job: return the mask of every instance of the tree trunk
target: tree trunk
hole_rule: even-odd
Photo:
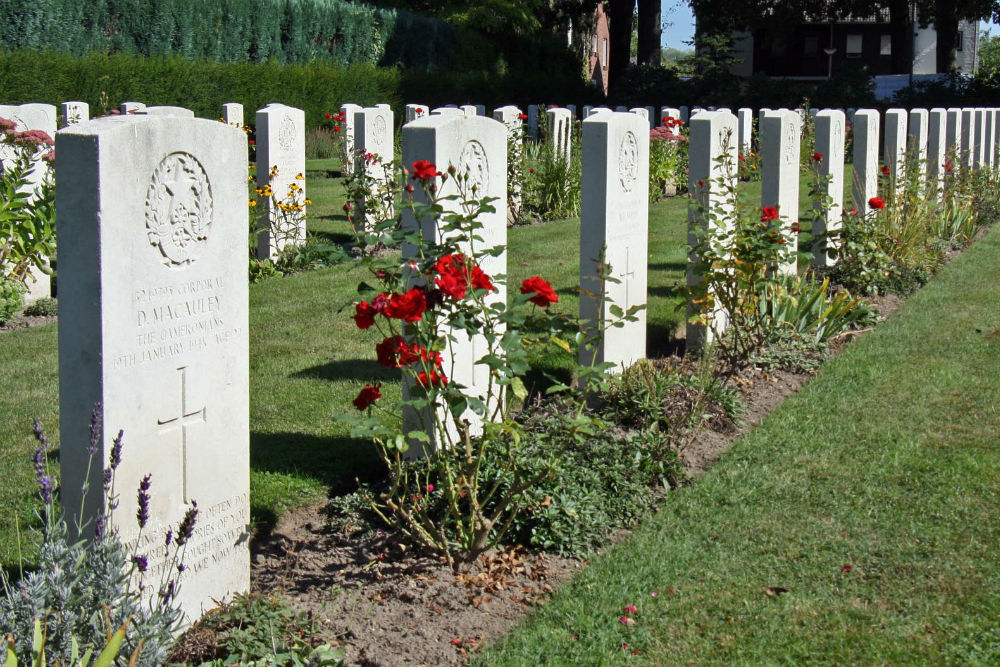
[[[637,63],[657,66],[661,65],[661,0],[638,0],[638,30]]]
[[[891,74],[907,74],[911,72],[913,59],[912,48],[912,32],[910,0],[890,0],[889,5],[890,15],[891,53],[892,67]]]
[[[635,4],[635,0],[611,0],[608,4],[608,16],[610,37],[609,50],[609,83],[612,90],[629,65],[632,27]]]
[[[954,72],[957,68],[957,48],[958,18],[954,0],[935,0],[935,22],[937,50],[936,49],[937,73],[943,73]]]

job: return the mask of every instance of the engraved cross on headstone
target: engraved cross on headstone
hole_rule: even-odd
[[[180,375],[180,413],[176,416],[166,419],[157,419],[158,433],[162,434],[172,432],[179,428],[181,432],[181,470],[183,499],[184,503],[189,503],[188,488],[188,478],[187,474],[188,468],[187,428],[195,423],[206,423],[206,408],[189,410],[187,400],[186,372],[188,367],[182,367],[177,369]]]
[[[167,215],[167,220],[172,221],[174,210],[179,198],[183,204],[185,194],[190,194],[193,182],[191,178],[184,173],[183,167],[176,159],[174,162],[173,181],[164,181],[164,188],[171,197]]]
[[[631,268],[630,255],[630,250],[626,247],[626,253],[625,270],[621,275],[623,281],[625,292],[625,305],[624,310],[627,311],[631,306],[631,279],[635,279],[635,272],[633,268]]]

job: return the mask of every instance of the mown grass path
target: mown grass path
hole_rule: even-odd
[[[487,649],[480,659],[485,664],[563,665],[630,664],[765,665],[1000,664],[1000,381],[1000,229],[995,229],[946,268],[877,329],[851,345],[691,486],[677,493],[627,539],[599,557],[500,644]],[[624,605],[637,605],[633,626],[620,622]]]

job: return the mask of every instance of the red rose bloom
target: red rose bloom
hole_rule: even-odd
[[[887,176],[890,175],[890,168],[886,165],[882,165],[881,170],[882,174]]]
[[[472,285],[474,289],[480,289],[488,291],[495,291],[496,287],[492,283],[491,277],[484,272],[477,266],[473,266],[472,275]]]
[[[362,411],[368,408],[377,400],[381,398],[380,390],[381,384],[367,385],[361,390],[358,396],[354,399],[353,404],[357,409]]]
[[[427,309],[426,295],[422,289],[418,288],[413,288],[402,294],[394,294],[389,298],[389,302],[385,308],[384,313],[387,317],[401,319],[407,322],[414,322],[420,320],[423,312]]]
[[[822,161],[823,157],[823,155],[822,154],[818,152],[814,152],[812,156],[813,161],[818,162]]]
[[[437,171],[437,170],[434,164],[427,160],[419,160],[414,162],[412,166],[413,170],[413,177],[422,180],[430,180],[441,173]]]
[[[537,276],[532,276],[522,282],[520,290],[522,294],[534,293],[535,295],[528,300],[541,307],[548,307],[549,305],[558,301],[558,296],[553,289],[549,282]]]
[[[339,126],[336,126],[333,128],[334,132],[338,132],[339,133],[341,129]]]
[[[877,197],[872,197],[874,198],[869,199],[868,203],[871,208],[876,210],[880,210],[884,209],[885,205],[885,201],[881,198]]]
[[[376,344],[377,363],[389,368],[397,368],[397,351],[401,345],[406,345],[401,337],[395,336],[386,338],[380,343]]]
[[[356,313],[354,317],[356,325],[361,329],[366,329],[371,327],[374,323],[375,315],[379,313],[377,309],[367,302],[362,301],[356,304]]]
[[[473,265],[470,273],[467,259],[464,255],[456,253],[442,256],[436,263],[434,269],[440,275],[434,280],[435,284],[441,291],[454,299],[461,299],[466,296],[470,277],[473,288],[491,291],[496,289],[492,283],[491,278],[478,267]]]
[[[519,115],[519,119],[523,121],[528,119],[528,117],[526,113],[520,113]]]
[[[779,218],[779,213],[776,207],[767,206],[762,208],[762,214],[760,219],[765,222]]]
[[[429,350],[415,343],[409,344],[401,342],[398,349],[398,366],[403,367],[418,362],[429,363],[436,367],[440,367],[443,361],[442,357],[439,352]]]
[[[327,119],[331,119],[332,118],[332,114],[328,112],[325,114],[325,118]]]
[[[448,383],[448,379],[444,374],[432,370],[429,373],[422,371],[417,374],[416,381],[419,386],[425,389],[429,389],[433,387],[445,387]]]

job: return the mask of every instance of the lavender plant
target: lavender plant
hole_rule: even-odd
[[[0,569],[4,596],[0,597],[0,627],[9,634],[6,642],[21,664],[78,664],[80,653],[101,653],[117,630],[124,632],[115,664],[164,664],[173,633],[181,624],[182,614],[177,604],[178,583],[183,569],[184,553],[197,519],[197,506],[194,502],[175,532],[169,530],[165,537],[166,565],[156,581],[151,581],[148,558],[123,542],[112,520],[112,513],[121,503],[115,488],[115,473],[121,463],[125,436],[121,431],[115,436],[103,477],[105,505],[91,528],[76,518],[75,535],[91,529],[92,537],[86,540],[72,538],[66,517],[59,509],[54,477],[49,473],[47,460],[48,440],[38,419],[33,426],[37,445],[32,457],[41,509],[38,513],[41,524],[41,546],[36,570],[23,574],[16,582]],[[136,516],[141,531],[148,521],[152,477],[147,474],[138,488]],[[92,462],[101,438],[99,405],[92,415],[89,447]],[[34,640],[36,623],[44,636],[40,659],[38,643]]]

